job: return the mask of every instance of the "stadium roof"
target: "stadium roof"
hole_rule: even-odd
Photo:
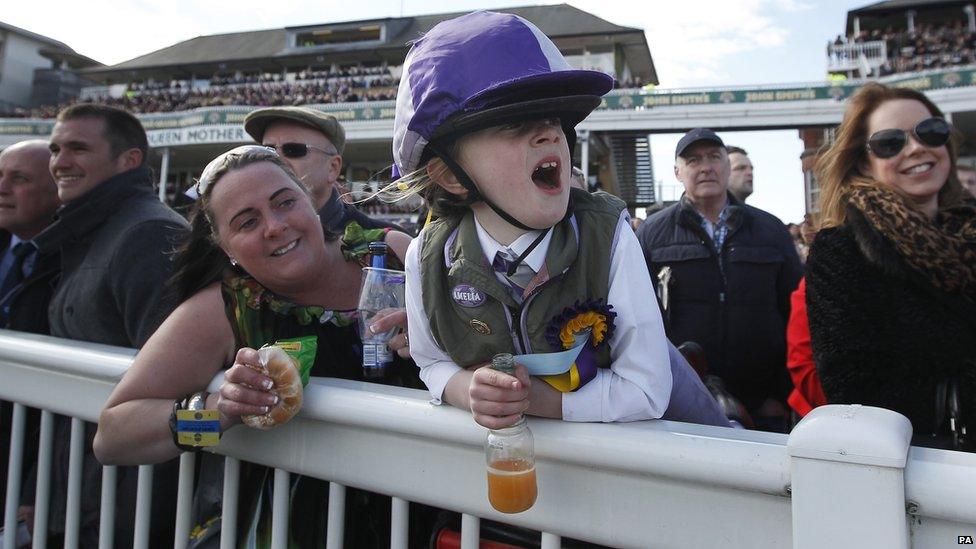
[[[970,0],[884,0],[848,12],[848,16],[854,15],[877,14],[883,14],[895,11],[899,11],[922,8],[923,9],[956,6],[961,6],[972,3]]]
[[[854,18],[860,18],[861,29],[887,26],[895,21],[904,20],[907,11],[914,10],[921,15],[925,12],[935,12],[934,16],[938,17],[940,11],[953,8],[960,8],[972,4],[972,0],[884,0],[851,10],[847,14],[847,31],[852,33]],[[961,8],[958,17],[962,18]],[[871,20],[875,20],[873,25]]]
[[[178,72],[210,76],[206,71],[234,70],[251,62],[278,67],[320,63],[327,57],[329,62],[347,63],[365,59],[400,63],[405,55],[409,41],[421,36],[439,22],[468,12],[451,13],[354,21],[333,22],[311,25],[201,36],[110,66],[86,70],[90,76],[110,78],[122,74],[128,75],[145,74],[168,69]],[[562,49],[598,45],[621,47],[632,71],[646,82],[657,82],[657,76],[643,30],[638,28],[619,26],[567,4],[545,6],[531,6],[501,9],[497,11],[516,14],[534,23]],[[301,48],[290,46],[288,38],[304,30],[333,27],[349,28],[381,24],[386,28],[386,35],[381,43],[334,45],[324,48]]]
[[[104,65],[99,62],[78,53],[64,43],[42,35],[2,22],[0,22],[0,31],[4,31],[19,35],[29,39],[47,44],[48,45],[40,50],[40,54],[49,59],[66,61],[71,66],[76,68],[91,67],[99,67]]]

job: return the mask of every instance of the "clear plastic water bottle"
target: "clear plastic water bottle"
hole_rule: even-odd
[[[377,379],[385,376],[389,365],[393,360],[392,352],[387,345],[388,340],[392,336],[395,329],[388,332],[374,333],[370,330],[366,329],[363,336],[363,367],[364,377],[368,379]],[[382,310],[397,306],[397,300],[395,296],[374,288],[370,291],[365,307],[360,312],[363,322],[370,322],[375,314]],[[369,243],[368,249],[371,259],[371,267],[377,269],[385,269],[388,246],[385,242],[379,241]]]
[[[494,509],[504,513],[519,513],[531,508],[537,497],[537,486],[535,469],[534,438],[523,416],[511,427],[489,431],[485,445],[487,464],[488,500]],[[511,375],[515,375],[515,361],[512,354],[497,354],[491,361],[491,368]]]

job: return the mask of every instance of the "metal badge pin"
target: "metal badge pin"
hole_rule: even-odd
[[[482,335],[490,335],[491,331],[490,327],[484,322],[480,320],[476,319],[471,319],[469,324],[476,332]]]

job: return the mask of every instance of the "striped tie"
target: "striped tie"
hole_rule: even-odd
[[[537,273],[523,261],[518,265],[513,274],[509,275],[508,273],[514,261],[511,255],[503,251],[497,252],[492,264],[495,271],[503,274],[517,294],[520,300],[524,295],[525,290]]]

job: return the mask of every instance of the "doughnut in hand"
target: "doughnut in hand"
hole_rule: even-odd
[[[303,387],[297,361],[276,345],[259,349],[261,360],[261,371],[272,379],[274,386],[268,391],[279,397],[279,402],[264,415],[242,416],[242,421],[248,426],[264,430],[268,430],[291,419],[301,408],[303,397]]]

